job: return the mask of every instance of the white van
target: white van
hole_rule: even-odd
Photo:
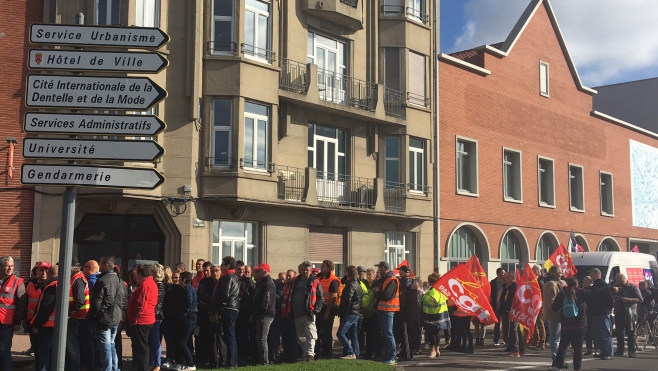
[[[624,273],[629,281],[637,286],[640,281],[649,279],[653,280],[655,285],[658,277],[658,264],[655,256],[641,253],[625,252],[586,252],[582,253],[571,253],[572,260],[578,271],[576,275],[581,283],[584,278],[592,268],[597,268],[601,271],[603,280],[608,283],[613,282],[617,273]]]

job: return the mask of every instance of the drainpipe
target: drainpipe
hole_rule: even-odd
[[[440,214],[440,186],[439,182],[440,178],[439,169],[439,112],[439,64],[438,60],[439,52],[440,21],[439,14],[440,11],[439,0],[434,0],[433,23],[433,65],[434,63],[433,74],[434,98],[435,98],[433,115],[434,125],[434,167],[433,171],[434,201],[433,225],[434,229],[434,269],[439,267],[441,253],[440,242],[440,224],[439,220]]]

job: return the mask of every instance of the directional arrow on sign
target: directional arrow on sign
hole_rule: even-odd
[[[114,77],[58,75],[34,74],[27,77],[26,106],[31,107],[58,107],[70,109],[78,108],[87,109],[130,110],[141,111],[146,110],[166,98],[167,92],[147,77]]]
[[[128,73],[156,73],[167,67],[169,61],[160,54],[156,52],[124,52],[102,51],[61,50],[57,49],[32,49],[29,53],[28,67],[32,69],[55,70],[90,71],[127,72]]]
[[[32,158],[67,159],[121,161],[153,161],[160,157],[164,154],[165,150],[155,142],[150,140],[115,140],[93,139],[64,139],[42,138],[26,138],[23,143],[23,158]]]
[[[27,132],[40,133],[51,133],[93,135],[149,136],[155,136],[166,128],[166,124],[156,116],[150,115],[123,115],[101,114],[67,113],[35,112],[29,112],[25,114],[24,123],[24,130]]]
[[[155,49],[160,47],[169,42],[170,38],[167,34],[158,28],[148,27],[132,27],[110,26],[55,24],[32,24],[30,30],[30,42],[35,44],[54,45],[85,45],[115,47],[121,47]]]
[[[165,179],[160,173],[153,169],[128,168],[105,166],[73,165],[31,164],[23,164],[21,168],[21,183],[27,185],[48,185],[71,186],[85,186],[119,188],[153,189],[163,183]]]

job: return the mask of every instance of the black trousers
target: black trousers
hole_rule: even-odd
[[[149,362],[149,347],[148,340],[152,324],[149,325],[135,325],[131,326],[131,336],[133,356],[137,367],[137,371],[150,371]]]
[[[460,317],[452,315],[450,315],[451,324],[450,335],[450,349],[458,349],[461,344],[461,336],[462,334]]]
[[[412,324],[408,322],[405,322],[397,318],[394,318],[394,330],[395,342],[401,344],[400,358],[403,360],[413,360],[413,348],[411,342],[413,335]]]
[[[365,359],[371,359],[375,355],[381,352],[381,338],[379,320],[377,314],[374,314],[364,320],[365,324],[366,339],[365,354]]]
[[[333,352],[332,348],[333,344],[333,328],[335,317],[335,315],[330,314],[327,320],[324,319],[324,313],[321,312],[316,319],[316,325],[318,333],[318,338],[321,343],[321,356],[324,358],[331,358]]]
[[[248,362],[251,353],[250,334],[250,321],[249,315],[244,314],[240,313],[237,318],[235,325],[235,331],[237,348],[238,358],[239,362]]]
[[[567,351],[570,345],[573,349],[573,370],[580,370],[582,363],[582,348],[585,335],[585,329],[580,329],[578,330],[565,330],[561,331],[561,336],[556,358],[551,366],[560,368],[563,367]]]
[[[499,343],[501,334],[501,325],[500,321],[499,321],[494,324],[493,337],[493,342],[495,343]],[[501,317],[501,313],[499,312],[497,313],[495,313],[498,319],[499,318],[500,320]]]
[[[216,330],[204,317],[203,322],[199,323],[199,336],[195,338],[200,339],[200,340],[196,345],[196,356],[200,364],[206,361],[212,364],[215,364],[215,349],[214,338]]]
[[[459,325],[461,332],[461,345],[464,349],[468,344],[469,347],[473,347],[473,335],[471,331],[471,317],[470,316],[466,317],[458,317]]]
[[[634,354],[636,350],[636,338],[635,333],[636,331],[637,313],[629,308],[625,308],[623,311],[616,307],[615,312],[615,321],[617,341],[617,355],[623,355],[625,350],[625,337],[627,338],[628,348],[628,354]]]
[[[280,314],[277,314],[274,319],[269,329],[268,340],[268,359],[270,363],[277,362],[277,358],[278,353],[281,343],[281,319]]]

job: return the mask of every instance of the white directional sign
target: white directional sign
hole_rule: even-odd
[[[23,164],[21,168],[21,184],[30,185],[86,186],[120,188],[153,189],[163,183],[165,179],[160,173],[153,169],[128,168],[105,166],[75,165]]]
[[[30,42],[34,44],[55,45],[83,45],[156,49],[169,42],[170,37],[159,28],[145,27],[98,26],[90,25],[46,24],[32,24],[30,31]]]
[[[147,77],[110,77],[86,76],[33,74],[27,76],[26,107],[59,107],[69,109],[79,108],[84,109],[133,110],[141,111],[146,110],[166,98],[167,92]]]
[[[123,72],[132,73],[156,73],[167,67],[169,61],[160,54],[156,52],[125,52],[103,51],[64,50],[56,49],[32,49],[29,53],[28,67],[32,69],[55,70]]]
[[[24,130],[27,132],[38,133],[47,133],[101,135],[140,136],[154,136],[161,132],[166,127],[165,123],[155,116],[151,115],[123,115],[101,114],[71,113],[29,112],[25,114],[24,123]]]
[[[150,140],[130,140],[76,139],[32,138],[26,138],[23,142],[23,158],[30,158],[67,159],[121,161],[153,161],[164,154],[164,149],[155,142]]]

